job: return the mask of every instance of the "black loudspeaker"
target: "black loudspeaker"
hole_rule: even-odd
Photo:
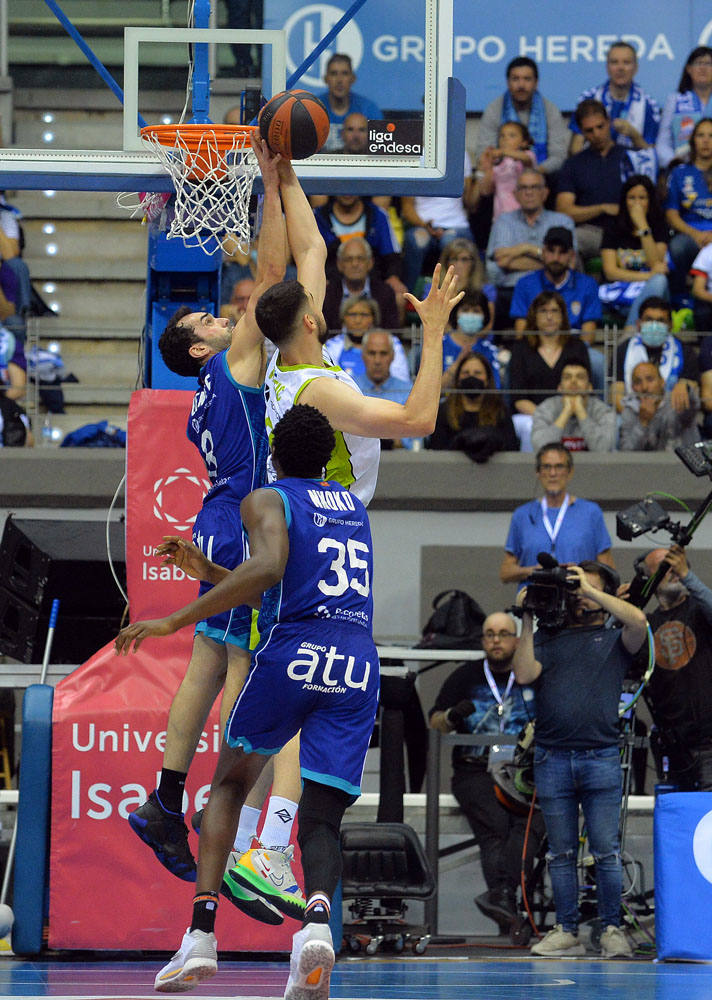
[[[111,574],[106,547],[106,526],[104,522],[86,521],[19,519],[8,517],[0,544],[0,652],[26,663],[38,663],[42,661],[52,599],[59,598],[60,606],[50,661],[56,663],[81,663],[117,634],[124,610],[124,601]],[[111,555],[116,574],[125,589],[125,549],[123,524],[111,523],[110,528]]]

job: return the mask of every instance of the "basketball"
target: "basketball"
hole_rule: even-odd
[[[0,939],[9,938],[14,922],[14,915],[12,909],[6,904],[0,904]]]
[[[328,114],[324,104],[310,92],[303,90],[289,90],[276,95],[261,109],[258,119],[261,134],[274,154],[278,153],[288,159],[304,159],[318,152],[328,137],[330,125]]]

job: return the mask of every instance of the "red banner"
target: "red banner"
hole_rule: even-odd
[[[194,884],[181,882],[164,869],[131,830],[126,818],[156,786],[163,755],[168,710],[191,654],[192,627],[168,638],[147,640],[136,653],[118,658],[109,644],[59,684],[55,693],[53,723],[49,946],[53,948],[171,950],[177,948],[190,916]],[[207,484],[200,458],[184,434],[191,395],[182,391],[142,391],[133,394],[130,408],[127,465],[127,575],[132,620],[164,614],[194,598],[197,584],[178,571],[168,572],[152,554],[163,534],[189,534]],[[216,934],[221,950],[288,951],[297,924],[288,918],[277,928],[248,919],[223,899]],[[222,737],[216,705],[210,716],[189,773],[186,791],[186,817],[204,806]],[[191,830],[191,848],[197,857],[198,839]]]

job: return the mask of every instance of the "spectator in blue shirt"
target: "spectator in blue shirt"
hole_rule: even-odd
[[[695,126],[690,139],[690,161],[675,167],[669,178],[666,206],[666,220],[675,233],[669,244],[669,250],[673,265],[669,280],[670,290],[673,304],[679,304],[680,299],[686,295],[687,275],[697,255],[702,248],[712,242],[712,184],[709,179],[712,168],[712,118],[702,118]]]
[[[371,100],[351,90],[356,78],[350,56],[343,53],[336,53],[330,57],[327,63],[324,79],[328,89],[317,95],[326,106],[331,124],[329,136],[323,151],[338,151],[342,145],[342,127],[345,119],[350,113],[359,112],[369,119],[378,120],[383,118],[383,111]]]
[[[571,329],[587,333],[593,332],[600,323],[602,313],[597,284],[593,278],[573,269],[574,256],[573,247],[573,235],[569,229],[557,226],[549,229],[544,237],[542,252],[542,268],[523,276],[516,284],[509,314],[514,321],[514,328],[518,333],[526,330],[526,316],[532,301],[543,291],[556,291],[566,303]]]
[[[576,497],[569,492],[569,485],[573,475],[573,456],[559,441],[541,446],[536,455],[536,474],[545,495],[517,508],[513,514],[505,546],[505,554],[500,570],[501,582],[522,584],[534,569],[541,568],[538,563],[538,552],[550,553],[561,563],[579,563],[583,560],[593,560],[614,566],[610,550],[611,540],[605,525],[602,510],[596,503]]]
[[[355,380],[364,395],[386,399],[401,404],[405,404],[412,387],[412,380],[393,377],[390,373],[395,354],[395,338],[389,331],[375,329],[364,334],[361,347],[364,371],[354,375]],[[412,448],[413,440],[406,438],[397,440],[389,439],[381,441],[382,447],[387,448],[399,447]]]
[[[493,370],[493,375],[496,387],[501,389],[501,376],[499,355],[491,331],[492,321],[489,314],[489,301],[482,291],[472,292],[468,290],[453,311],[450,318],[451,328],[443,337],[443,371],[442,388],[446,389],[453,385],[455,369],[463,358],[474,352],[486,356]]]

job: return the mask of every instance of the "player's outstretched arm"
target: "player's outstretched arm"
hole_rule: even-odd
[[[281,159],[278,165],[280,180],[280,189],[286,221],[288,242],[297,270],[298,281],[312,294],[316,308],[322,310],[326,287],[325,265],[327,254],[326,246],[317,224],[313,211],[289,160]]]
[[[116,655],[127,654],[138,649],[145,638],[169,635],[184,627],[242,604],[258,607],[264,591],[278,582],[283,576],[289,551],[289,542],[283,504],[278,494],[272,489],[261,489],[248,495],[241,505],[242,522],[250,537],[250,558],[225,576],[208,592],[165,618],[135,622],[120,631],[115,641]]]
[[[423,351],[419,372],[405,404],[363,396],[332,379],[322,378],[314,379],[301,394],[300,400],[316,407],[325,414],[335,429],[367,437],[392,438],[424,436],[431,433],[435,426],[440,395],[440,384],[442,372],[442,338],[453,306],[459,301],[463,294],[456,291],[457,280],[452,266],[440,285],[440,265],[437,264],[429,295],[422,302],[409,294],[409,298],[421,317],[423,324]]]
[[[245,355],[263,344],[263,336],[256,322],[255,310],[258,299],[270,287],[284,279],[286,264],[286,234],[280,198],[280,181],[278,166],[281,157],[271,152],[263,140],[252,133],[251,143],[260,167],[264,189],[264,196],[262,208],[262,222],[258,240],[256,283],[245,312],[234,328],[232,343],[228,351],[228,364],[231,365]]]

